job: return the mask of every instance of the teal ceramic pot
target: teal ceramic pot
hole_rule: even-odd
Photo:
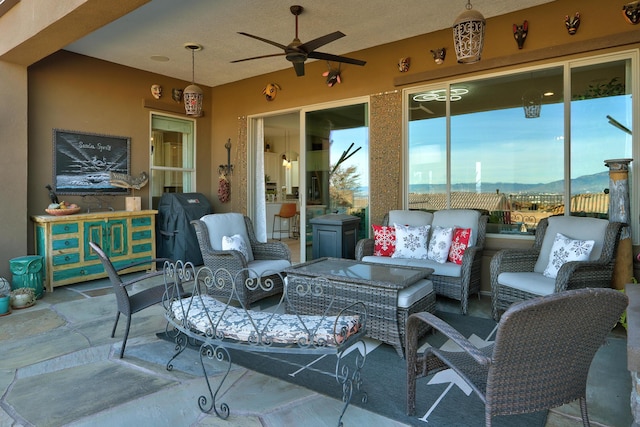
[[[0,299],[0,315],[3,315],[8,313],[10,309],[10,296],[8,295],[6,296],[1,296]]]

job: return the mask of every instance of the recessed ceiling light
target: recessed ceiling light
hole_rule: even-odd
[[[554,92],[550,91],[546,92],[543,95],[546,97],[553,96],[554,94]]]
[[[168,62],[169,60],[169,58],[163,55],[152,55],[150,58],[155,61],[162,62]]]

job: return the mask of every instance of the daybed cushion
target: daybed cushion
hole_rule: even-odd
[[[604,219],[590,218],[581,218],[577,222],[575,217],[565,216],[548,217],[548,226],[541,247],[540,254],[534,268],[534,272],[542,274],[547,266],[549,261],[549,255],[557,233],[560,233],[572,239],[589,240],[594,240],[595,244],[589,256],[589,260],[593,261],[600,258],[602,251],[605,234],[609,221]]]
[[[222,214],[212,214],[206,215],[200,218],[206,225],[208,230],[211,246],[215,250],[223,250],[222,245],[222,240],[223,236],[229,236],[238,234],[244,238],[247,248],[248,256],[247,261],[253,261],[254,258],[243,215],[239,213],[226,213]]]
[[[282,314],[263,311],[248,311],[255,325],[255,329],[249,318],[247,312],[243,309],[227,305],[208,295],[200,295],[178,301],[174,301],[171,308],[173,315],[178,322],[182,322],[188,309],[187,318],[190,326],[204,334],[211,334],[212,322],[217,322],[217,335],[222,334],[226,338],[244,342],[255,341],[257,336],[256,331],[262,332],[264,338],[269,338],[273,343],[282,344],[296,344],[308,338],[310,333],[315,331],[313,342],[320,345],[335,346],[342,342],[343,336],[334,336],[334,325],[339,333],[342,327],[347,331],[347,337],[357,332],[360,327],[359,316],[326,316]]]

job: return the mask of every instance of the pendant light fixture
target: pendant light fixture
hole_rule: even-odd
[[[202,50],[202,46],[195,43],[187,43],[184,47],[192,52],[192,84],[186,87],[183,92],[183,97],[185,105],[185,111],[188,116],[200,117],[202,114],[203,90],[195,84],[195,51],[199,51]]]
[[[484,17],[480,12],[473,10],[470,0],[468,0],[465,11],[458,16],[453,25],[454,44],[458,63],[472,63],[480,61],[483,48],[486,22]]]

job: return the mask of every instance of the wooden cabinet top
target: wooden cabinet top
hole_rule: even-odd
[[[33,222],[40,223],[58,222],[69,221],[76,221],[97,220],[113,218],[121,218],[153,215],[157,214],[158,210],[142,210],[140,211],[103,211],[87,213],[80,213],[62,216],[44,215],[33,215],[31,218]]]

